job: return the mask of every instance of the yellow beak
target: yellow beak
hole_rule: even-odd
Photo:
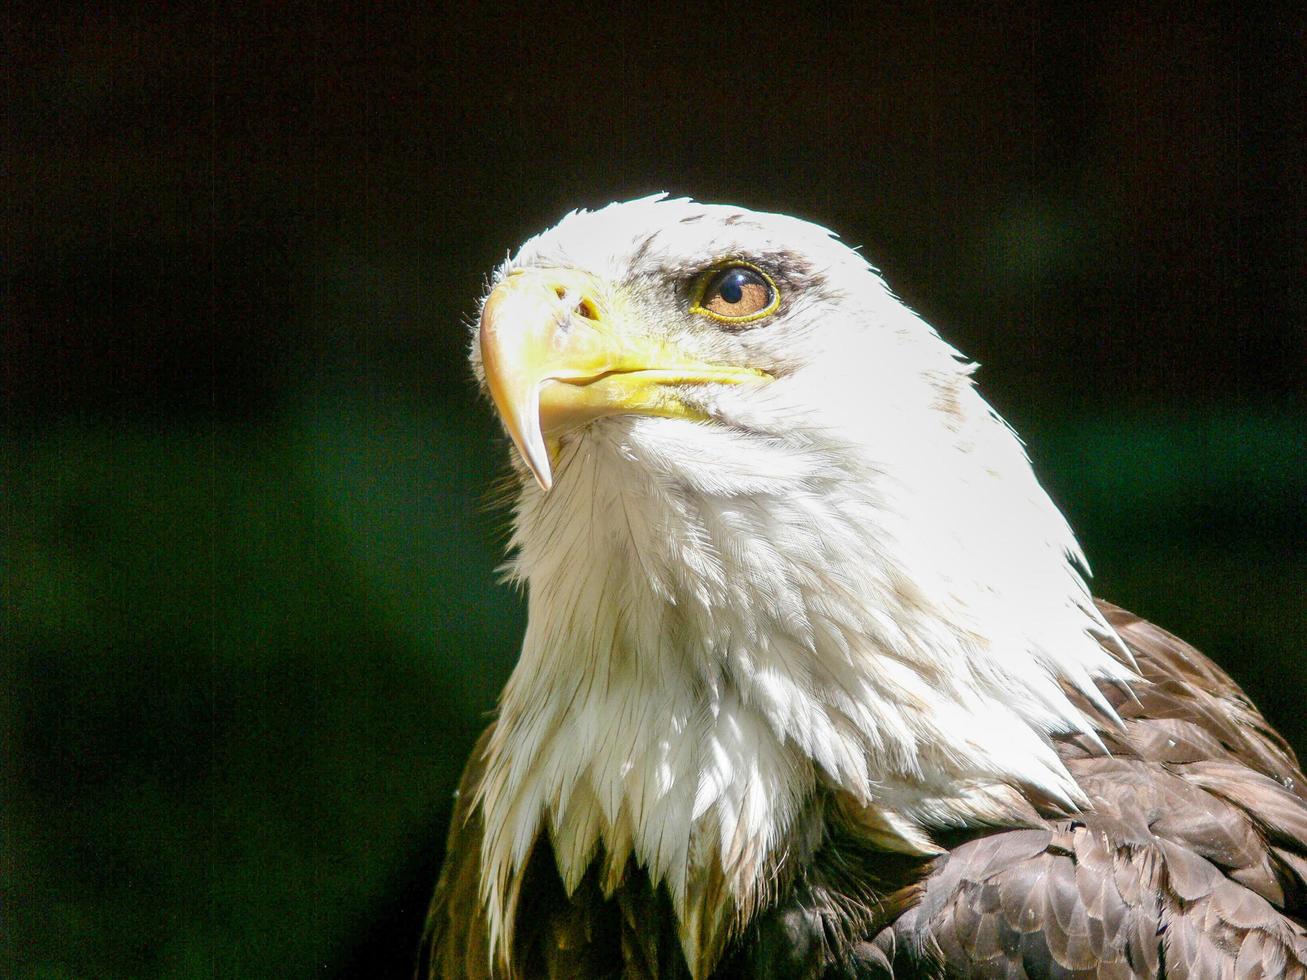
[[[703,412],[678,399],[675,385],[761,381],[770,377],[760,370],[705,364],[643,330],[631,329],[619,312],[613,310],[593,277],[566,268],[515,271],[487,297],[480,319],[479,340],[485,376],[493,400],[507,430],[543,490],[551,489],[552,473],[548,445],[564,433],[601,417],[626,414],[705,419]]]

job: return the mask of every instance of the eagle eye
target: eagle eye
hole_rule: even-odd
[[[768,316],[779,307],[780,295],[773,281],[759,268],[734,260],[729,264],[711,269],[700,278],[691,307],[691,312],[708,316],[729,324],[745,323]]]

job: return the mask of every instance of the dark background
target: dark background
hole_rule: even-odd
[[[1304,562],[1305,173],[1304,20],[1293,8],[1102,4],[1075,15],[1037,4],[770,12],[747,4],[674,15],[645,6],[608,8],[273,5],[7,8],[0,16],[3,352],[4,676],[0,680],[1,973],[31,977],[403,975],[435,876],[456,773],[512,662],[523,616],[518,598],[494,583],[505,517],[482,503],[506,450],[465,369],[466,326],[486,273],[508,250],[570,209],[662,190],[809,216],[864,247],[902,296],[983,365],[981,387],[1027,440],[1039,471],[1082,535],[1100,593],[1184,635],[1226,666],[1295,744],[1305,748]]]

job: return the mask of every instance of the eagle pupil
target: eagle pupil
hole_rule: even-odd
[[[743,298],[743,291],[747,281],[744,272],[737,271],[730,274],[724,278],[719,288],[719,294],[726,303],[734,305],[739,303]]]

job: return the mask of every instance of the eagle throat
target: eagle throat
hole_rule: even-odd
[[[1065,523],[1039,488],[1015,439],[986,408],[953,443],[983,440],[1004,449],[984,456],[1010,465],[993,476],[995,498],[1012,499],[1012,482],[1033,488],[1007,553],[995,551],[982,477],[975,478],[968,504],[940,509],[938,496],[912,483],[933,478],[905,462],[888,481],[882,461],[865,459],[852,439],[813,449],[710,425],[649,418],[605,418],[563,444],[555,488],[547,495],[525,480],[518,500],[509,574],[528,589],[528,624],[520,659],[504,694],[479,796],[485,822],[482,883],[496,956],[509,961],[518,884],[535,840],[547,833],[565,888],[571,893],[597,858],[610,894],[633,861],[672,901],[686,958],[696,976],[708,973],[728,938],[763,905],[799,815],[818,789],[833,793],[892,849],[929,854],[931,828],[1000,822],[1031,793],[1071,810],[1085,800],[1050,743],[1056,734],[1095,731],[1094,722],[1070,702],[1068,689],[1100,701],[1094,679],[1130,677],[1099,641],[1110,634],[1067,556],[1076,554]],[[733,487],[730,473],[770,473],[766,487],[744,477]],[[712,460],[711,481],[694,461]],[[958,451],[961,470],[974,461]]]

